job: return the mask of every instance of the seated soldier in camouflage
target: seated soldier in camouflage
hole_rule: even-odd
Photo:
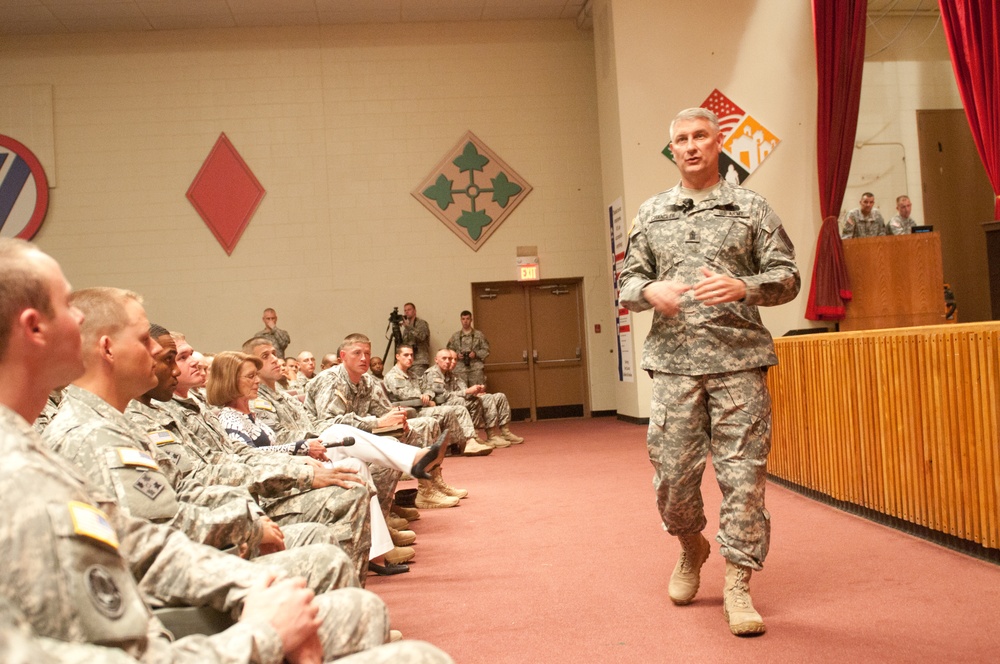
[[[325,451],[331,459],[354,458],[367,462],[377,488],[381,510],[397,549],[385,555],[390,568],[413,558],[410,547],[416,536],[406,529],[407,523],[393,520],[390,513],[394,491],[401,473],[407,472],[416,479],[435,479],[447,448],[442,442],[427,448],[419,448],[401,443],[391,437],[375,435],[345,424],[332,424],[324,429],[316,424],[304,406],[297,399],[275,389],[275,377],[279,371],[273,347],[267,339],[255,338],[243,343],[244,352],[259,359],[262,367],[257,372],[260,383],[256,398],[250,401],[250,407],[257,421],[274,432],[278,448],[283,449],[315,436],[334,442],[348,438],[355,440],[351,446],[335,446]],[[375,533],[373,526],[373,557],[374,561]]]
[[[76,465],[132,515],[174,525],[200,541],[219,547],[248,545],[256,548],[262,534],[253,532],[255,521],[246,502],[230,501],[211,510],[179,499],[170,478],[177,472],[171,459],[161,454],[160,459],[146,431],[135,426],[124,414],[129,402],[157,384],[153,354],[161,348],[150,336],[149,325],[139,297],[125,290],[106,288],[78,291],[71,300],[88,316],[82,327],[85,373],[67,388],[61,409],[44,434],[54,450]],[[271,519],[280,524],[320,522],[332,529],[335,540],[353,560],[358,577],[364,579],[369,549],[367,487],[354,485],[346,489],[333,486],[318,490],[310,510],[297,504],[291,519],[287,510],[274,509],[274,503],[289,500],[282,496],[264,507]],[[195,480],[185,480],[188,500],[210,500],[214,493]]]
[[[159,405],[171,398],[179,373],[176,363],[176,345],[169,332],[158,325],[150,325],[150,333],[161,349],[155,353],[157,385],[129,404],[125,414],[135,425],[143,430],[155,446],[156,459],[163,462],[158,464],[176,492],[178,499],[209,507],[242,501],[248,507],[244,510],[261,530],[259,542],[256,536],[240,545],[240,556],[250,559],[312,544],[327,545],[321,549],[323,555],[333,558],[335,562],[327,572],[337,571],[336,586],[355,586],[359,583],[355,567],[335,542],[332,529],[317,523],[290,524],[284,530],[269,518],[246,488],[222,484],[204,485],[196,478],[196,470],[205,464],[201,457],[191,453],[183,441],[187,434],[171,413]],[[267,558],[267,564],[285,564],[282,555]],[[330,566],[329,562],[307,562],[310,566],[324,568]]]
[[[437,420],[442,428],[447,428],[451,435],[451,441],[465,441],[453,443],[463,456],[484,456],[490,454],[493,448],[479,443],[476,439],[476,430],[468,410],[464,404],[458,405],[448,404],[443,401],[437,405],[432,392],[422,390],[420,380],[409,376],[409,370],[413,365],[414,352],[411,346],[404,344],[397,346],[395,358],[397,363],[386,373],[383,383],[390,401],[405,406],[416,408],[422,417],[431,417]],[[454,495],[442,487],[448,495]]]
[[[457,353],[447,348],[438,351],[435,357],[435,366],[429,368],[421,380],[422,390],[435,394],[435,400],[450,404],[465,404],[477,425],[484,428],[487,436],[486,445],[501,448],[522,443],[524,439],[514,434],[509,430],[510,410],[506,395],[502,393],[486,393],[484,385],[467,386],[452,372],[457,363]]]
[[[327,353],[322,357],[319,371],[320,373],[334,366],[340,364],[341,360],[339,356],[339,350],[338,353]]]
[[[401,427],[404,442],[422,447],[428,447],[440,435],[440,427],[434,419],[425,417],[407,418],[405,411],[390,404],[385,394],[368,371],[372,345],[366,335],[352,334],[345,339],[340,348],[341,364],[319,373],[307,390],[306,405],[318,426],[325,427],[334,424],[346,424],[371,433],[378,433],[381,427]],[[418,479],[418,494],[415,505],[421,509],[453,507],[458,505],[460,498],[441,493],[432,480]]]
[[[316,361],[314,355],[308,351],[301,351],[297,357],[299,364],[299,373],[302,379],[303,388],[316,374]]]
[[[59,661],[100,662],[251,662],[271,664],[327,660],[358,653],[339,661],[352,664],[392,661],[451,662],[447,656],[427,645],[403,642],[381,647],[389,634],[385,606],[375,595],[353,587],[314,597],[301,580],[277,580],[274,572],[190,541],[179,531],[120,513],[115,503],[96,493],[71,465],[49,451],[31,426],[52,390],[79,378],[84,369],[80,355],[80,312],[69,303],[69,286],[56,262],[24,241],[0,238],[0,398],[0,455],[5,460],[0,477],[0,498],[7,507],[0,524],[0,554],[7,572],[0,577],[0,599],[13,607],[37,636],[36,645]],[[164,604],[206,606],[240,615],[240,623],[218,634],[171,640],[150,609]],[[116,344],[116,358],[128,362],[131,358]]]

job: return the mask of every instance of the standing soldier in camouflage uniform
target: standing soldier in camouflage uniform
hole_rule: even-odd
[[[447,343],[447,348],[458,353],[458,362],[453,372],[468,386],[479,385],[486,386],[486,379],[484,371],[484,362],[490,352],[489,344],[484,335],[481,331],[472,327],[472,313],[466,309],[460,313],[461,329],[453,334]]]
[[[700,484],[709,452],[723,496],[717,540],[726,563],[723,610],[734,635],[761,634],[766,629],[749,596],[751,570],[761,570],[768,549],[770,526],[764,503],[767,455],[770,447],[770,399],[765,380],[767,367],[777,363],[771,336],[761,322],[757,307],[782,304],[796,297],[800,283],[793,247],[778,218],[761,196],[720,179],[718,162],[723,140],[716,116],[703,108],[683,110],[671,124],[671,147],[681,173],[681,184],[644,202],[635,218],[620,282],[620,302],[632,311],[655,310],[651,330],[644,344],[642,366],[653,376],[653,393],[648,434],[649,455],[654,467],[657,504],[666,530],[680,540],[682,553],[669,582],[669,596],[676,605],[691,603],[700,585],[700,570],[711,549],[701,532],[706,527]]]
[[[271,341],[275,348],[279,358],[284,359],[284,352],[290,342],[290,336],[288,332],[277,327],[277,316],[276,311],[272,308],[266,308],[263,313],[262,320],[265,326],[263,329],[254,334],[254,337],[261,337],[266,338]]]
[[[414,349],[414,363],[410,370],[412,376],[419,379],[427,369],[430,363],[430,335],[428,322],[417,317],[414,303],[409,302],[404,305],[404,316],[401,326],[402,343],[409,345]]]
[[[0,479],[0,498],[7,507],[0,521],[0,554],[6,566],[0,581],[0,598],[22,614],[37,637],[37,644],[60,661],[119,662],[138,660],[145,662],[272,663],[348,657],[342,662],[450,662],[446,655],[424,644],[399,643],[381,647],[389,631],[384,603],[370,593],[352,587],[315,597],[297,579],[276,580],[274,572],[189,541],[181,532],[118,513],[115,504],[96,494],[67,462],[49,452],[29,423],[41,412],[49,392],[78,378],[84,369],[80,354],[82,313],[69,303],[69,286],[55,261],[23,241],[0,238],[0,349],[0,455],[5,460]],[[151,612],[157,596],[169,597],[174,605],[210,606],[224,612],[243,610],[238,624],[222,633],[171,640]]]

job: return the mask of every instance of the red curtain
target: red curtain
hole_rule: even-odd
[[[867,0],[812,0],[818,81],[817,122],[817,155],[821,213],[825,220],[818,241],[806,317],[812,320],[838,320],[844,317],[844,299],[850,299],[851,293],[844,265],[839,233],[831,233],[829,217],[833,217],[833,228],[839,215],[850,170],[856,132],[863,70],[867,12]]]
[[[957,81],[972,134],[995,195],[995,219],[1000,219],[1000,53],[997,40],[1000,36],[1000,4],[995,0],[939,0],[942,21]]]

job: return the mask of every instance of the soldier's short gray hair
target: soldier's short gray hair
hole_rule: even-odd
[[[673,131],[675,124],[679,121],[685,120],[704,119],[708,121],[716,131],[720,130],[718,118],[714,112],[702,107],[695,107],[682,110],[675,117],[671,122],[669,128],[669,134],[672,141],[673,137]]]

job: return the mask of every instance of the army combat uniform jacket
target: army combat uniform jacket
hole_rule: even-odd
[[[675,280],[692,287],[704,278],[701,267],[744,281],[747,294],[742,301],[706,306],[689,291],[682,295],[680,311],[672,318],[654,312],[652,326],[644,344],[641,368],[652,371],[688,375],[705,375],[777,364],[771,336],[762,323],[757,306],[779,305],[796,297],[801,279],[794,259],[794,249],[777,216],[759,194],[721,181],[717,194],[697,204],[681,198],[679,185],[646,201],[640,208],[630,232],[628,250],[619,280],[621,304],[633,312],[651,309],[641,291],[655,280]]]

